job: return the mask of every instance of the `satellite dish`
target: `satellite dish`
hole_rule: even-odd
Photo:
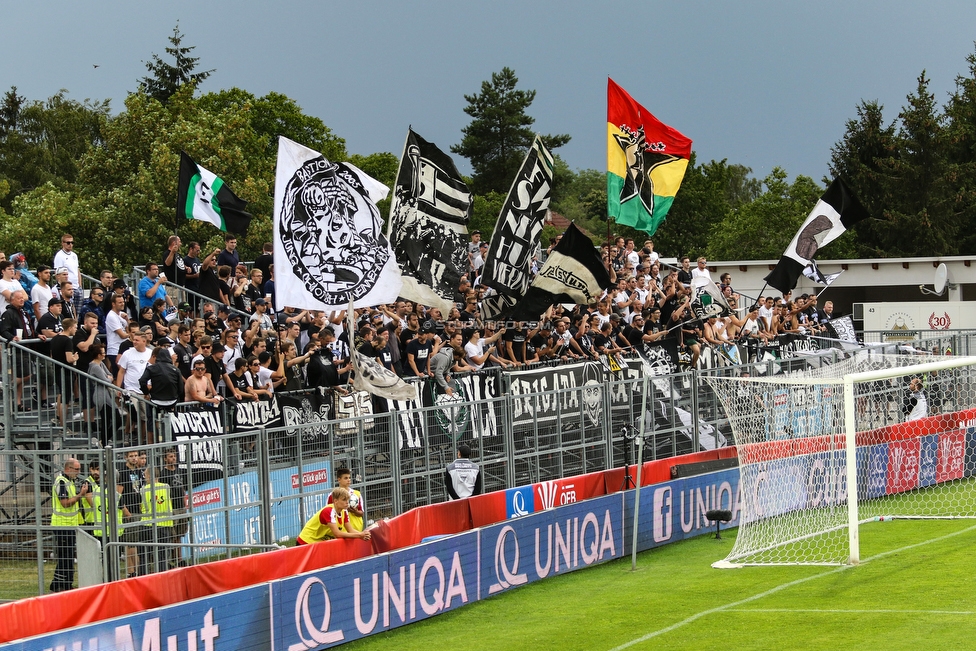
[[[945,263],[940,263],[935,271],[934,282],[933,280],[935,294],[942,295],[946,287],[948,276],[948,271]]]

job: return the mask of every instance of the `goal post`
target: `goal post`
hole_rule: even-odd
[[[843,564],[860,562],[860,530],[864,523],[887,518],[976,518],[976,357],[946,357],[880,354],[869,349],[856,351],[838,363],[774,377],[706,377],[723,406],[735,438],[739,460],[741,506],[738,535],[732,550],[716,567],[779,564]]]

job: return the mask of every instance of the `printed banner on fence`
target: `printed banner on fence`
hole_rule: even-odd
[[[399,423],[397,430],[400,435],[399,449],[422,448],[433,443],[444,443],[466,439],[497,436],[500,431],[497,411],[500,407],[496,400],[499,396],[497,371],[455,375],[453,381],[454,396],[449,396],[439,391],[432,380],[417,382],[417,398],[408,401],[394,400],[389,401],[389,411],[395,413]]]
[[[525,426],[534,423],[549,423],[560,420],[564,427],[578,427],[580,414],[584,415],[585,427],[602,427],[604,418],[603,389],[605,370],[599,362],[584,362],[575,364],[504,373],[512,406],[512,425]]]
[[[283,423],[281,410],[277,396],[272,396],[271,400],[244,401],[238,402],[232,405],[234,417],[233,431],[240,432],[256,430],[266,428],[280,427]]]
[[[224,467],[220,440],[211,438],[225,433],[220,410],[202,404],[189,406],[180,411],[169,414],[171,431],[175,442],[190,442],[190,446],[178,445],[180,467],[185,468],[188,462],[192,464],[195,471],[208,471],[223,472]],[[188,448],[191,452],[188,460],[186,452]],[[198,479],[195,473],[194,480]]]

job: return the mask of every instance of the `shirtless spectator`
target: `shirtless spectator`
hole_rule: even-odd
[[[207,367],[202,358],[194,361],[192,368],[192,374],[185,382],[185,401],[190,402],[195,402],[217,406],[222,402],[223,398],[216,393],[213,383],[210,377],[207,373]]]

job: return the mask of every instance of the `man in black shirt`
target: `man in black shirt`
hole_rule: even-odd
[[[271,278],[270,268],[273,263],[273,245],[270,241],[263,244],[261,256],[260,254],[254,261],[253,268],[261,271],[264,279],[267,280]]]
[[[50,338],[55,336],[63,330],[61,315],[62,304],[59,298],[51,298],[48,304],[48,310],[38,321],[38,332],[39,332]],[[96,324],[97,322],[97,313],[96,316]]]
[[[78,356],[74,349],[73,337],[77,329],[76,322],[70,318],[64,320],[63,325],[64,329],[50,341],[50,355],[53,360],[70,367],[76,364]],[[63,427],[65,421],[64,408],[71,403],[73,396],[73,373],[63,366],[56,366],[53,370],[56,390],[56,411],[59,422]]]
[[[177,357],[176,364],[185,380],[192,374],[192,354],[190,348],[191,331],[189,327],[185,325],[179,325],[177,332],[177,339],[174,343],[172,348]]]
[[[433,353],[433,344],[431,340],[432,336],[431,331],[425,326],[416,337],[408,342],[406,346],[406,356],[407,362],[404,366],[404,375],[410,377],[423,377],[432,376],[429,364],[430,359]]]
[[[517,322],[515,326],[506,330],[503,337],[505,355],[508,360],[518,365],[524,364],[526,360],[526,352],[527,330],[524,322]]]
[[[160,265],[161,269],[165,275],[167,281],[184,287],[186,283],[186,274],[185,259],[180,255],[181,240],[177,235],[173,235],[168,238],[166,249],[163,253],[162,260]]]

